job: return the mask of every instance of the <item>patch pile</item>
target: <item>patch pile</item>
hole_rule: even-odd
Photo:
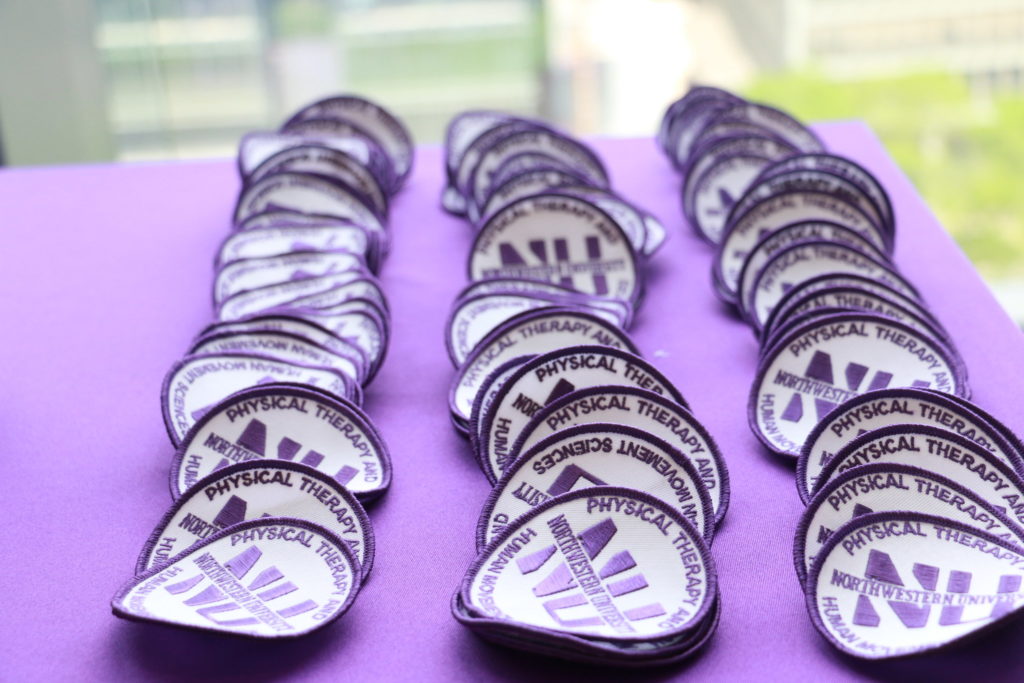
[[[661,147],[684,176],[682,199],[685,216],[697,234],[714,245],[713,287],[760,336],[760,362],[747,409],[753,433],[773,452],[796,462],[798,493],[807,506],[797,531],[793,557],[813,623],[841,651],[860,658],[883,659],[931,651],[995,626],[1018,614],[1024,599],[1024,451],[1019,440],[1001,422],[970,402],[966,368],[952,340],[919,293],[893,263],[896,221],[887,193],[875,177],[850,159],[825,152],[819,138],[789,115],[714,88],[696,87],[668,108],[657,137]]]
[[[708,545],[728,506],[728,473],[716,445],[673,384],[642,357],[626,331],[642,298],[644,264],[666,237],[660,222],[613,191],[603,163],[585,144],[538,122],[493,112],[470,111],[455,118],[447,130],[445,209],[467,218],[477,232],[467,265],[470,283],[456,299],[446,330],[446,343],[455,371],[449,397],[452,424],[468,438],[479,466],[494,488],[481,513],[476,540],[478,555],[451,604],[456,619],[490,642],[570,660],[626,666],[654,666],[686,658],[707,642],[717,625],[720,608],[716,573]]]
[[[403,124],[378,104],[348,94],[322,100],[301,109],[276,132],[253,132],[242,138],[237,162],[242,184],[233,215],[233,227],[216,254],[213,294],[216,321],[204,329],[166,376],[161,394],[165,425],[176,452],[169,475],[173,503],[148,540],[137,562],[136,576],[113,597],[113,614],[125,618],[260,638],[296,637],[320,628],[341,616],[351,605],[373,565],[374,535],[363,505],[386,492],[392,478],[389,451],[371,419],[360,408],[364,389],[380,368],[386,354],[390,322],[387,299],[376,276],[388,251],[388,205],[411,171],[414,146]]]

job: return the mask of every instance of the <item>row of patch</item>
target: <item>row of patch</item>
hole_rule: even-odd
[[[687,657],[712,635],[718,619],[717,583],[708,545],[728,503],[728,476],[715,443],[690,412],[676,388],[641,357],[625,331],[643,290],[639,259],[654,252],[665,236],[659,222],[609,192],[606,172],[595,154],[581,143],[539,124],[489,112],[471,112],[456,118],[448,128],[446,155],[449,184],[441,203],[451,212],[466,215],[479,230],[468,264],[471,284],[458,295],[446,328],[446,345],[456,370],[449,396],[453,425],[468,438],[481,469],[494,486],[477,523],[477,559],[452,603],[453,616],[487,641],[571,660],[640,666],[661,664]],[[675,539],[657,543],[652,534]]]
[[[390,308],[377,276],[388,247],[388,202],[410,173],[413,155],[412,142],[400,121],[378,105],[356,96],[336,96],[311,104],[292,116],[279,131],[250,133],[241,141],[238,162],[242,185],[233,216],[233,229],[216,252],[213,298],[217,321],[202,331],[166,377],[162,395],[165,424],[175,445],[205,410],[233,392],[268,381],[299,383],[324,389],[339,398],[362,404],[362,391],[379,370],[386,353],[390,331]]]
[[[822,635],[844,652],[860,658],[883,659],[933,651],[992,628],[1021,613],[1024,592],[1024,444],[996,418],[961,398],[929,389],[899,388],[868,392],[844,402],[824,417],[806,440],[798,461],[797,488],[806,506],[794,539],[794,566],[806,596],[809,614]]]
[[[825,153],[819,140],[788,115],[712,88],[695,88],[668,109],[658,138],[684,176],[682,203],[687,222],[704,238],[716,245],[712,279],[717,295],[734,306],[760,337],[760,364],[747,406],[753,433],[772,451],[798,459],[798,490],[808,507],[796,535],[794,559],[813,622],[837,648],[860,657],[883,658],[931,649],[975,630],[961,620],[966,600],[930,619],[930,606],[970,587],[939,545],[924,552],[917,536],[894,542],[904,528],[935,532],[934,518],[909,520],[905,515],[936,515],[976,526],[982,534],[998,531],[1003,542],[1020,543],[1016,523],[1006,518],[1007,503],[996,496],[999,485],[1016,492],[1021,470],[1019,443],[1001,425],[966,402],[969,392],[965,368],[948,334],[892,262],[896,222],[886,191],[870,173],[847,158]],[[948,569],[967,584],[939,589],[938,574]],[[969,618],[986,622],[979,612]]]
[[[760,364],[748,406],[750,425],[760,440],[774,452],[795,458],[816,423],[839,403],[866,391],[892,387],[925,387],[969,397],[965,367],[947,332],[931,313],[916,288],[901,275],[891,259],[895,237],[895,217],[887,193],[873,175],[849,159],[824,152],[818,137],[789,115],[714,88],[698,87],[670,106],[662,122],[658,141],[684,174],[683,207],[690,225],[717,247],[712,265],[715,291],[734,306],[760,337]]]
[[[144,547],[134,578],[113,598],[114,614],[125,618],[262,638],[302,636],[331,622],[348,609],[373,565],[373,531],[361,504],[382,495],[391,482],[391,463],[387,448],[369,418],[359,408],[363,390],[381,366],[387,346],[390,321],[387,302],[376,276],[388,247],[386,227],[389,200],[411,171],[412,145],[403,125],[381,107],[359,97],[341,96],[314,103],[294,115],[277,133],[251,133],[242,140],[238,159],[243,184],[234,213],[233,230],[216,252],[213,297],[217,321],[202,331],[165,379],[161,397],[165,423],[177,450],[170,476],[173,504]]]

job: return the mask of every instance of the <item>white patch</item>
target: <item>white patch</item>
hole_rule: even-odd
[[[117,593],[112,601],[113,613],[119,617],[258,638],[273,639],[305,635],[335,620],[349,608],[361,585],[356,560],[345,542],[323,527],[295,520],[267,518],[242,523],[216,534],[177,557],[173,562],[136,577]]]
[[[470,279],[478,280],[496,277],[529,279],[563,284],[584,293],[618,298],[635,304],[639,300],[642,290],[636,255],[621,227],[608,215],[586,200],[550,193],[521,199],[507,206],[489,219],[480,229],[469,258]]]
[[[853,273],[885,284],[907,297],[917,297],[915,289],[886,262],[878,261],[852,247],[834,242],[815,241],[804,243],[794,244],[774,254],[763,266],[754,278],[751,288],[744,293],[744,299],[740,300],[741,310],[757,328],[763,327],[773,309],[792,286],[821,275],[835,273]]]
[[[480,555],[468,574],[459,593],[466,625],[484,630],[488,622],[513,631],[518,627],[537,629],[556,638],[567,635],[578,636],[571,647],[586,650],[587,639],[600,639],[590,652],[614,659],[610,645],[621,647],[623,655],[637,639],[645,641],[641,647],[651,657],[668,654],[655,652],[682,636],[695,636],[713,616],[713,605],[717,598],[717,580],[706,545],[690,524],[657,498],[628,489],[613,487],[594,487],[559,497],[522,517]]]
[[[871,242],[854,231],[841,225],[815,221],[810,221],[785,227],[762,239],[742,261],[732,264],[729,270],[725,270],[721,284],[735,295],[738,300],[743,300],[753,286],[756,277],[772,256],[791,245],[802,242],[817,240],[824,240],[834,243],[850,245],[880,261],[888,260],[888,256]]]
[[[306,297],[322,294],[348,284],[368,282],[371,275],[367,272],[347,271],[336,274],[330,274],[318,277],[281,282],[256,289],[238,293],[221,302],[217,312],[218,319],[224,321],[236,320]],[[359,289],[359,295],[365,295],[368,288]]]
[[[543,406],[571,391],[596,386],[630,386],[642,388],[677,401],[681,400],[679,393],[658,371],[637,356],[613,348],[590,346],[564,348],[540,355],[521,366],[500,389],[486,414],[481,415],[481,437],[477,445],[481,449],[478,456],[490,480],[495,481],[503,470],[511,464],[512,448],[527,423]]]
[[[1001,540],[950,520],[913,513],[881,513],[856,518],[838,529],[812,567],[807,586],[807,603],[818,630],[840,650],[863,659],[883,659],[938,649],[1013,615],[1024,602],[1021,580],[1024,576],[1024,551],[1009,549]]]
[[[821,472],[813,488],[815,494],[835,478],[862,465],[876,463],[886,463],[919,467],[959,483],[990,505],[1005,511],[1010,519],[1024,527],[1024,484],[1013,470],[994,456],[946,430],[922,425],[898,425],[884,428],[862,435],[840,450]]]
[[[384,108],[363,98],[351,96],[339,96],[325,99],[302,108],[282,127],[286,133],[292,124],[310,119],[331,119],[342,120],[354,124],[367,133],[379,144],[390,160],[397,178],[404,179],[411,170],[414,152],[412,141],[407,131],[400,121]]]
[[[794,191],[766,198],[753,206],[741,216],[736,216],[728,226],[714,257],[718,263],[716,269],[725,283],[738,279],[745,257],[762,239],[788,225],[812,221],[827,221],[847,226],[882,251],[888,251],[888,237],[882,235],[869,218],[853,205],[824,192]]]
[[[316,391],[300,387],[266,386],[251,386],[212,408],[187,435],[178,447],[172,467],[172,492],[177,496],[217,469],[234,463],[264,459],[289,460],[307,465],[338,481],[364,501],[375,497],[384,491],[390,482],[391,466],[386,446],[366,416],[353,405],[332,400]]]
[[[801,450],[797,467],[797,480],[804,499],[808,499],[823,469],[840,450],[863,433],[894,425],[925,425],[947,430],[971,441],[1004,462],[1010,468],[1020,472],[1022,463],[1020,455],[1013,451],[986,421],[942,396],[928,391],[904,388],[867,393],[844,404],[814,427]]]
[[[237,293],[275,284],[354,271],[365,271],[366,265],[361,255],[340,251],[303,251],[280,255],[235,261],[220,268],[216,275],[213,288],[215,303],[219,303]]]
[[[949,393],[967,394],[966,379],[949,352],[933,341],[890,319],[866,313],[838,314],[800,328],[783,339],[761,359],[758,377],[753,386],[748,405],[749,418],[757,436],[774,452],[796,456],[816,423],[838,405],[862,393],[879,388],[921,386]]]
[[[279,225],[240,230],[230,234],[221,245],[217,257],[217,266],[223,266],[237,260],[278,256],[293,252],[295,244],[301,244],[307,250],[340,250],[363,255],[369,262],[372,247],[370,233],[357,225],[339,223],[318,225]]]
[[[313,322],[296,317],[284,315],[258,315],[234,322],[214,323],[201,332],[193,346],[203,340],[221,334],[251,332],[278,332],[301,337],[339,357],[346,359],[359,371],[359,383],[365,383],[369,371],[370,361],[365,351],[351,341],[343,339],[327,329]]]
[[[916,512],[951,519],[996,536],[1017,545],[1024,545],[1023,530],[989,503],[954,481],[923,468],[879,463],[859,467],[833,480],[816,494],[801,517],[795,541],[794,553],[801,582],[805,581],[808,571],[830,535],[854,517],[873,512]]]
[[[715,526],[711,499],[696,470],[684,456],[665,442],[650,437],[640,430],[617,425],[599,423],[572,427],[558,432],[526,452],[504,472],[484,506],[477,531],[477,546],[480,551],[528,511],[546,501],[568,492],[598,485],[622,486],[651,494],[673,508],[693,525],[707,542],[711,542]]]
[[[639,429],[668,443],[685,456],[698,472],[700,478],[710,495],[716,518],[722,520],[728,500],[728,476],[725,463],[710,436],[689,411],[672,400],[644,390],[628,387],[607,386],[573,392],[549,404],[536,413],[524,427],[512,448],[511,456],[512,462],[547,437],[572,426],[595,423],[622,425]]]
[[[469,418],[476,395],[482,383],[493,370],[508,360],[517,356],[542,353],[571,346],[590,344],[600,344],[631,351],[635,348],[625,333],[597,317],[582,311],[565,308],[554,308],[549,310],[530,312],[511,319],[492,333],[491,337],[476,348],[454,376],[450,396],[450,407],[453,413],[465,419]]]
[[[139,557],[135,573],[140,574],[167,563],[193,545],[232,525],[266,516],[302,519],[328,529],[348,544],[358,561],[361,575],[365,578],[372,567],[374,547],[373,531],[362,507],[352,493],[335,480],[315,469],[301,464],[284,461],[258,460],[235,464],[213,473],[213,478],[184,492],[158,524]]]
[[[384,225],[374,211],[351,191],[329,180],[308,174],[284,172],[269,175],[245,187],[240,194],[234,215],[234,221],[237,225],[250,217],[270,208],[287,208],[303,213],[330,216],[349,220],[377,233],[385,233]]]
[[[685,185],[686,189],[692,189],[689,208],[694,226],[714,244],[720,241],[734,202],[740,199],[751,183],[765,167],[771,164],[774,159],[737,152],[727,154],[716,151],[700,158],[688,177],[693,177],[693,173],[698,173],[695,183]]]

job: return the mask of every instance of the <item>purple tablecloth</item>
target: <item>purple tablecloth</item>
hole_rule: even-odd
[[[390,354],[365,403],[390,445],[396,470],[391,491],[369,509],[379,542],[374,572],[351,611],[329,629],[297,641],[274,643],[247,641],[120,621],[110,615],[109,599],[130,575],[141,545],[169,504],[168,467],[173,450],[163,429],[157,395],[164,373],[210,316],[211,257],[226,231],[238,183],[233,165],[225,161],[0,171],[0,210],[4,256],[0,279],[0,431],[2,435],[0,679],[9,681],[154,679],[483,680],[622,679],[621,672],[580,667],[489,646],[465,631],[449,615],[449,600],[473,556],[473,529],[489,486],[449,424],[445,399],[452,372],[442,341],[442,328],[455,293],[465,284],[464,265],[472,235],[466,224],[441,212],[438,202],[442,173],[438,148],[420,150],[414,175],[393,206],[393,250],[382,272],[394,317]],[[664,220],[672,236],[649,267],[648,296],[632,330],[638,346],[680,389],[721,446],[731,471],[732,505],[714,544],[724,607],[719,631],[700,655],[686,664],[629,677],[658,680],[689,676],[727,680],[838,680],[852,678],[1024,680],[1024,625],[1018,623],[962,649],[909,661],[869,664],[842,657],[817,634],[808,618],[791,561],[793,531],[801,508],[791,466],[763,450],[747,428],[745,407],[758,351],[753,335],[712,294],[709,276],[710,249],[684,226],[677,197],[680,181],[650,140],[597,140],[617,189]],[[917,284],[955,339],[968,365],[976,401],[1023,433],[1024,339],[868,129],[855,122],[819,126],[831,150],[856,158],[878,176],[892,195],[898,222],[897,265]]]

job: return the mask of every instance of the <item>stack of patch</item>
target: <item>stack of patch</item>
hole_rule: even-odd
[[[868,392],[840,404],[816,425],[803,445],[797,464],[797,489],[807,507],[798,526],[794,547],[794,565],[806,593],[808,612],[821,633],[839,649],[859,658],[880,659],[928,652],[978,634],[1019,615],[1024,599],[1024,445],[999,420],[962,398],[929,389],[895,388]]]
[[[612,192],[601,160],[582,143],[539,123],[489,112],[471,112],[457,117],[448,128],[446,209],[469,216],[478,233],[467,265],[471,284],[457,297],[448,325],[446,342],[456,372],[450,392],[451,417],[456,429],[468,437],[479,465],[494,488],[481,513],[476,540],[479,555],[452,601],[453,616],[486,640],[515,648],[578,661],[627,666],[659,665],[687,657],[707,641],[717,625],[720,607],[715,569],[707,546],[728,505],[728,474],[717,447],[676,388],[640,355],[625,330],[642,295],[642,261],[665,237],[659,223]]]
[[[300,109],[278,132],[255,132],[243,137],[238,155],[242,186],[234,212],[233,229],[216,254],[213,296],[217,321],[203,330],[165,379],[162,394],[164,421],[176,451],[169,478],[174,502],[142,550],[134,577],[113,599],[114,614],[126,618],[262,638],[295,637],[332,622],[348,609],[373,565],[374,535],[362,505],[386,492],[392,477],[387,445],[361,408],[362,392],[381,366],[388,343],[388,305],[376,275],[388,248],[387,205],[412,170],[413,146],[404,126],[384,108],[359,97],[339,95]]]
[[[773,452],[796,459],[798,492],[807,506],[795,536],[794,561],[812,620],[821,633],[840,650],[860,658],[881,659],[932,651],[1006,621],[1024,602],[1024,446],[1004,425],[970,401],[965,368],[950,337],[891,261],[895,231],[894,214],[886,192],[871,174],[848,159],[821,152],[815,137],[786,115],[712,88],[696,88],[670,108],[658,139],[686,175],[682,197],[687,218],[699,234],[715,244],[714,287],[761,336],[761,362],[747,408],[753,433]]]

